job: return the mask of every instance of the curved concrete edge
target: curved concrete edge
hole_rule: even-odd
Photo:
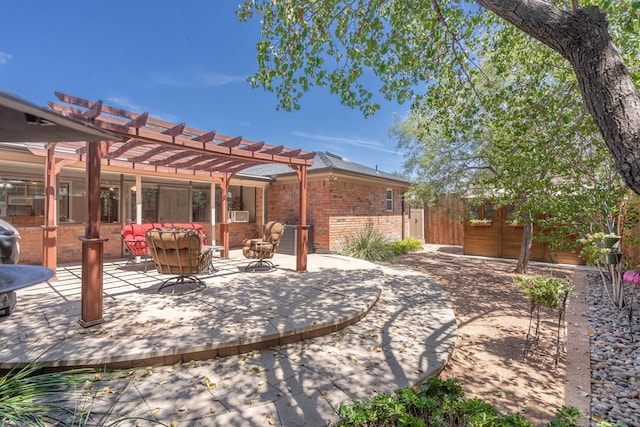
[[[196,333],[196,337],[188,340],[181,340],[169,331],[166,338],[175,340],[176,345],[164,350],[153,350],[153,343],[147,346],[136,345],[124,337],[111,343],[112,350],[130,344],[138,349],[132,352],[120,351],[97,355],[96,350],[111,351],[107,348],[91,349],[88,353],[74,343],[65,344],[66,337],[47,348],[32,344],[24,354],[36,355],[37,363],[45,369],[64,369],[85,368],[108,369],[124,369],[158,365],[167,365],[236,355],[277,346],[290,344],[328,334],[338,331],[359,321],[374,307],[382,292],[383,278],[376,278],[360,284],[365,291],[358,301],[352,301],[346,305],[346,312],[336,319],[330,311],[314,317],[306,317],[297,321],[290,319],[265,317],[263,327],[245,330],[234,337],[219,337],[209,336],[204,333]],[[25,366],[30,360],[18,359],[0,363],[0,370],[8,370]],[[201,344],[190,345],[194,340]],[[83,333],[91,334],[86,329]]]
[[[382,393],[392,393],[399,388],[418,387],[428,378],[439,374],[449,361],[458,339],[457,325],[453,308],[441,287],[419,273],[384,267],[386,287],[376,306],[359,322],[336,333],[316,338],[304,343],[272,349],[278,357],[297,367],[298,372],[286,382],[286,388],[271,399],[255,405],[241,407],[205,418],[214,425],[264,425],[265,420],[275,420],[275,425],[290,426],[326,426],[339,421],[338,410],[340,405]],[[298,382],[306,377],[314,378],[313,387],[307,387]],[[206,368],[197,370],[200,375],[211,375],[212,370]],[[301,346],[315,350],[300,357]],[[246,358],[245,363],[252,363],[251,358]],[[219,368],[212,364],[213,371]],[[260,358],[266,357],[262,352]]]
[[[369,264],[364,268],[381,268],[384,281],[376,302],[360,320],[334,332],[305,340],[229,356],[164,366],[147,366],[127,372],[127,378],[106,375],[93,385],[95,390],[108,389],[108,393],[97,392],[101,407],[108,408],[104,424],[136,416],[151,420],[139,425],[150,426],[177,421],[182,425],[245,426],[271,425],[280,426],[325,426],[338,421],[338,406],[381,393],[393,393],[396,389],[417,386],[428,377],[438,374],[450,358],[457,341],[458,333],[454,311],[442,288],[420,273]],[[88,392],[86,405],[95,405],[96,395]],[[83,405],[75,399],[68,405]]]

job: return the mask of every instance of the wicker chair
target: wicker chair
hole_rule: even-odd
[[[264,230],[264,235],[262,239],[245,239],[243,243],[243,255],[247,258],[256,260],[251,262],[245,267],[245,271],[251,270],[262,269],[270,270],[276,267],[270,260],[276,252],[285,229],[282,223],[271,221],[266,224]]]
[[[159,292],[165,287],[172,286],[175,293],[177,287],[187,287],[187,291],[181,292],[196,291],[204,289],[205,285],[196,275],[209,271],[211,260],[211,251],[203,250],[201,234],[196,230],[183,228],[155,228],[148,231],[145,236],[151,257],[159,273],[176,275],[162,282]]]

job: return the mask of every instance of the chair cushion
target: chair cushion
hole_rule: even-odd
[[[195,274],[202,270],[203,266],[201,264],[202,254],[201,235],[197,230],[181,228],[158,228],[149,230],[146,235],[147,243],[150,249],[151,255],[160,273],[173,274]]]

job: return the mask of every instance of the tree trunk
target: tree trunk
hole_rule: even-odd
[[[533,225],[531,212],[525,212],[523,216],[524,218],[524,223],[519,256],[514,273],[518,274],[526,274],[531,252],[533,233]],[[522,204],[526,200],[526,196],[521,194],[520,199]]]
[[[605,12],[596,7],[592,6],[570,11],[561,10],[545,0],[477,0],[478,4],[490,10],[500,17],[558,52],[570,62],[576,75],[585,105],[599,128],[616,164],[622,178],[633,191],[640,194],[640,96],[617,48],[613,43],[608,32],[608,25]]]

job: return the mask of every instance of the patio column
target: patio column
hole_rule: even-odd
[[[86,204],[86,210],[87,214],[85,230],[85,236],[80,238],[82,245],[82,279],[81,302],[81,313],[80,326],[89,327],[103,322],[103,265],[104,243],[107,239],[100,237],[100,193],[101,149],[102,143],[87,143],[86,178],[87,191]]]
[[[225,247],[221,252],[220,256],[223,258],[229,258],[229,247],[230,243],[229,236],[230,228],[228,208],[229,208],[227,197],[231,179],[234,174],[230,173],[225,173],[223,177],[216,178],[221,187],[221,221],[220,225],[221,237],[221,245]]]
[[[58,227],[57,208],[57,176],[60,172],[62,167],[73,162],[70,160],[62,160],[56,164],[55,151],[56,143],[50,143],[46,145],[45,166],[44,201],[44,221],[42,226],[43,236],[43,261],[42,265],[53,270],[55,275],[57,267],[57,231]]]
[[[301,272],[307,272],[308,240],[309,226],[307,223],[307,166],[302,166],[297,170],[297,174],[300,181],[300,224],[297,237],[297,246],[296,271]]]
[[[56,178],[55,155],[55,143],[51,143],[47,145],[45,161],[44,212],[44,224],[42,225],[43,237],[43,266],[52,269],[55,275],[57,267],[57,227],[55,215],[56,205],[55,201],[56,197]]]
[[[211,181],[210,186],[210,205],[211,209],[210,213],[211,235],[211,245],[216,245],[216,229],[215,231],[216,223],[216,214],[215,203],[216,183]]]
[[[142,179],[141,175],[136,175],[135,179],[136,179],[136,213],[135,224],[142,224]]]

